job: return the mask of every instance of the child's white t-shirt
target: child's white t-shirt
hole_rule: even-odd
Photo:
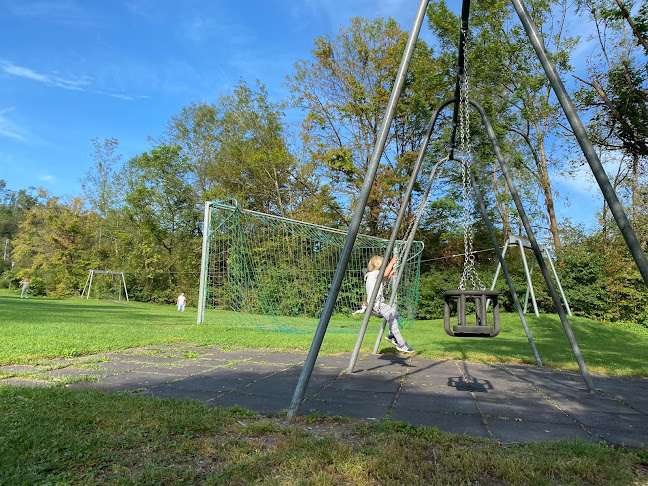
[[[378,279],[379,270],[375,270],[367,273],[365,277],[366,283],[366,292],[367,296],[366,298],[367,302],[368,302]],[[375,307],[378,304],[384,303],[383,288],[382,281],[374,304]]]
[[[177,302],[178,305],[184,305],[186,300],[186,297],[183,295],[182,295],[178,297]]]

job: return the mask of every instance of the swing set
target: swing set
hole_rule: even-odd
[[[526,240],[539,266],[588,391],[593,391],[593,384],[543,256],[541,248],[536,239],[491,124],[482,106],[470,97],[466,61],[467,40],[470,0],[462,0],[462,6],[456,81],[454,97],[442,102],[434,111],[418,155],[387,246],[379,274],[383,274],[393,250],[398,231],[403,222],[422,163],[440,112],[448,106],[453,106],[452,129],[449,146],[449,155],[435,164],[425,188],[421,202],[413,222],[407,230],[404,244],[395,255],[399,262],[405,262],[417,227],[442,164],[453,162],[460,162],[462,176],[465,256],[463,272],[459,288],[444,292],[444,328],[447,334],[458,337],[494,337],[501,331],[497,292],[485,289],[474,268],[475,259],[472,244],[472,223],[470,216],[473,195],[489,233],[503,273],[538,367],[542,365],[495,233],[471,167],[469,109],[477,110],[527,235]],[[386,143],[388,134],[426,12],[428,0],[421,0],[413,24],[380,129],[335,275],[287,414],[289,420],[296,414],[302,401],[338,295],[354,241],[358,234],[364,211]],[[606,174],[581,121],[537,30],[522,0],[510,0],[537,55],[616,221],[644,281],[648,286],[648,260]],[[371,314],[366,311],[352,355],[347,372],[352,374]],[[468,324],[467,319],[468,303],[474,303],[476,322]],[[456,300],[457,324],[451,325],[450,306]],[[366,305],[372,309],[380,286],[376,286]],[[397,288],[405,265],[399,265],[393,285]],[[487,321],[487,309],[491,302],[493,306],[492,326]],[[383,321],[374,349],[376,354],[385,326]],[[460,145],[455,158],[457,128],[459,128]],[[396,294],[392,291],[391,306]]]

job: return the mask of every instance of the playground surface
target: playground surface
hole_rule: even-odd
[[[641,378],[591,374],[595,391],[588,392],[580,373],[534,366],[498,364],[479,364],[462,361],[433,360],[412,356],[361,354],[353,374],[346,373],[351,354],[318,357],[298,415],[322,414],[374,421],[388,417],[392,420],[434,427],[447,432],[488,438],[507,443],[581,438],[588,441],[618,446],[648,447],[648,378]],[[52,360],[36,365],[1,365],[0,370],[11,373],[30,373],[30,379],[15,377],[0,380],[0,384],[36,386],[52,386],[56,379],[67,378],[69,390],[91,388],[109,392],[126,392],[154,397],[198,400],[210,407],[237,405],[264,415],[285,414],[289,406],[306,357],[305,352],[276,352],[258,349],[226,350],[216,347],[176,346],[153,346],[64,360]],[[74,381],[88,376],[93,381]]]

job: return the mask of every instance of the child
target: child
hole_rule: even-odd
[[[396,270],[392,269],[397,262],[397,258],[393,258],[387,266],[383,275],[375,302],[372,310],[372,314],[386,319],[389,324],[389,332],[384,338],[396,346],[397,350],[408,353],[413,353],[414,349],[409,346],[400,333],[397,319],[398,315],[397,311],[386,303],[383,294],[383,283],[396,274]],[[379,269],[383,261],[383,256],[376,255],[371,258],[368,265],[368,271],[365,276],[366,284],[367,301],[369,300],[376,284],[378,280]]]
[[[184,293],[181,293],[178,297],[176,302],[177,306],[177,310],[180,311],[184,312],[185,308],[186,297],[185,297]]]

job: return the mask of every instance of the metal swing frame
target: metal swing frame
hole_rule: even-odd
[[[363,215],[395,114],[397,104],[404,85],[408,69],[427,9],[428,0],[421,0],[414,20],[386,109],[349,228],[348,233],[326,302],[288,410],[287,416],[290,420],[297,412],[301,404],[337,299],[355,240],[359,231]],[[585,157],[631,253],[644,282],[648,285],[648,260],[603,167],[572,102],[544,45],[543,41],[522,0],[510,0],[539,59],[577,139]],[[511,181],[509,187],[527,234],[528,238],[546,282],[588,391],[593,391],[592,381],[556,291],[516,190],[500,149],[496,142],[495,134],[482,107],[471,100],[471,105],[480,112],[488,135],[505,178]],[[402,222],[407,204],[411,197],[413,180],[420,170],[420,165],[417,161],[394,227],[398,228]],[[470,5],[470,0],[463,0],[461,18],[462,32],[467,31]],[[510,279],[496,237],[493,242],[508,280]],[[391,254],[396,237],[393,231],[386,253]],[[480,194],[475,190],[482,215],[485,210]],[[484,217],[492,239],[494,235],[491,221]],[[473,173],[469,170],[472,184],[475,188]],[[387,262],[386,258],[380,271],[384,272]],[[461,42],[459,56],[464,56]],[[363,331],[367,327],[363,321]]]
[[[122,284],[124,290],[126,301],[130,301],[129,300],[124,274],[124,273],[120,271],[115,271],[99,270],[91,269],[85,283],[84,288],[82,292],[81,299],[85,294],[87,301],[90,297],[91,290],[93,279],[95,274],[102,274],[117,275],[122,278],[118,278],[119,282],[119,300],[121,300],[122,290]]]

